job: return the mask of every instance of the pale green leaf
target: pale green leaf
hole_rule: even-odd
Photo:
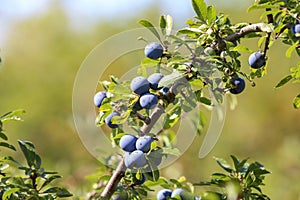
[[[152,23],[146,20],[141,20],[138,22],[149,30],[160,40],[161,40],[160,36],[156,29],[155,28],[152,24]]]
[[[294,108],[298,109],[299,107],[300,109],[300,94],[299,94],[294,98],[293,103]]]
[[[214,6],[208,6],[207,11],[207,18],[208,24],[213,24],[211,23],[215,22],[216,18],[216,11]]]
[[[286,57],[289,58],[290,58],[292,53],[298,45],[299,43],[299,41],[298,41],[295,43],[287,49],[286,53]]]
[[[194,9],[194,10],[197,15],[199,19],[200,20],[204,22],[206,21],[207,15],[207,9],[206,4],[204,0],[192,0],[192,5]]]

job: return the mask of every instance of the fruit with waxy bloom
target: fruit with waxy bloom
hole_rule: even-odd
[[[163,46],[158,42],[152,42],[148,44],[147,44],[144,50],[144,52],[146,56],[147,57],[151,59],[157,60],[157,59],[162,57],[163,55]]]
[[[146,109],[151,109],[155,107],[157,105],[158,101],[158,97],[156,95],[149,93],[145,93],[147,94],[144,94],[140,97],[139,102],[142,107]]]
[[[131,83],[130,87],[133,92],[139,95],[141,95],[147,93],[149,91],[150,85],[148,81],[145,77],[139,76],[137,77],[135,77],[131,82]]]
[[[251,67],[255,69],[258,69],[262,67],[266,64],[266,59],[264,55],[265,54],[263,54],[260,52],[255,52],[251,54],[248,59],[248,62]]]
[[[119,142],[119,145],[121,149],[127,152],[134,152],[132,151],[136,150],[136,145],[137,137],[135,135],[129,134],[127,134],[122,136]]]
[[[94,103],[96,107],[100,107],[104,99],[107,97],[106,92],[102,91],[99,92],[94,95]]]
[[[150,88],[154,90],[157,90],[161,88],[158,88],[159,82],[164,76],[163,74],[159,73],[155,73],[151,74],[148,78],[149,79],[147,79],[150,84]]]
[[[242,92],[245,88],[245,82],[243,78],[237,77],[238,78],[233,78],[230,80],[232,85],[234,86],[230,89],[230,91],[233,95],[234,94],[238,94]]]
[[[118,124],[114,124],[112,121],[112,118],[116,116],[120,116],[121,115],[117,112],[115,111],[113,112],[104,119],[105,124],[111,128],[117,128],[118,126]]]

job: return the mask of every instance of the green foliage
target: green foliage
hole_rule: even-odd
[[[232,161],[234,165],[230,165],[226,160],[219,158],[215,158],[215,159],[220,167],[227,172],[227,174],[221,173],[215,173],[211,175],[211,181],[207,182],[202,182],[194,184],[196,186],[207,186],[221,188],[224,192],[220,193],[220,192],[209,191],[210,195],[214,194],[216,196],[220,197],[216,199],[240,199],[247,200],[258,199],[262,199],[269,200],[270,198],[262,192],[261,186],[264,186],[264,179],[266,174],[271,173],[265,169],[263,165],[258,162],[248,163],[248,159],[238,160],[235,156],[231,156]],[[207,195],[207,191],[201,195],[206,196]]]
[[[55,172],[47,171],[42,167],[42,161],[40,156],[36,153],[34,145],[31,142],[27,141],[18,140],[19,147],[25,158],[27,165],[22,164],[11,156],[5,156],[0,158],[0,183],[1,199],[43,199],[47,200],[60,198],[65,197],[69,197],[73,195],[66,190],[66,189],[62,187],[52,186],[52,182],[62,177]],[[19,121],[22,119],[18,116],[24,113],[24,110],[15,110],[5,114],[0,117],[0,128],[1,138],[6,141],[9,139],[3,131],[3,123],[9,121]],[[11,149],[16,151],[16,148],[12,145],[6,142],[1,142],[1,147],[7,147]],[[23,173],[23,175],[19,175],[15,174],[16,170]]]
[[[267,66],[260,69],[245,69],[240,59],[242,53],[248,54],[256,51],[240,44],[241,40],[248,38],[258,38],[258,47],[268,60],[268,50],[275,41],[281,41],[288,46],[285,54],[289,59],[295,52],[300,56],[299,43],[299,34],[293,34],[290,29],[292,25],[299,22],[299,1],[295,0],[287,1],[256,1],[247,11],[262,10],[261,22],[256,24],[244,23],[232,24],[228,16],[217,12],[214,6],[207,6],[204,0],[192,0],[192,5],[196,14],[195,18],[186,20],[187,27],[183,28],[172,34],[173,20],[170,15],[160,16],[158,28],[145,19],[138,22],[150,31],[164,47],[163,57],[157,60],[146,58],[141,61],[141,65],[136,74],[147,77],[149,68],[153,68],[155,72],[161,72],[162,68],[167,69],[164,78],[159,82],[159,87],[170,86],[170,92],[163,94],[151,88],[150,92],[158,96],[160,106],[164,109],[165,119],[161,129],[156,133],[151,132],[141,133],[144,127],[148,125],[151,114],[149,110],[145,109],[137,111],[133,108],[140,98],[130,90],[130,80],[120,81],[116,76],[111,76],[109,81],[102,81],[101,85],[107,93],[107,97],[102,104],[95,122],[97,126],[103,126],[108,115],[116,110],[120,115],[112,118],[112,124],[121,124],[113,129],[110,135],[112,146],[118,145],[120,139],[124,134],[128,134],[124,127],[126,123],[133,131],[138,136],[145,134],[153,136],[156,141],[151,144],[151,149],[145,156],[148,162],[146,166],[137,169],[127,170],[116,180],[117,186],[110,191],[108,198],[114,193],[128,199],[145,199],[158,187],[171,189],[182,188],[188,193],[188,200],[197,197],[194,186],[208,186],[208,190],[200,194],[201,199],[270,199],[262,191],[265,175],[269,173],[262,164],[256,162],[248,163],[248,159],[240,160],[232,155],[233,165],[220,158],[215,158],[216,162],[227,173],[214,173],[211,177],[211,181],[192,184],[186,181],[184,177],[168,180],[161,176],[157,164],[150,160],[151,154],[156,151],[164,159],[169,156],[179,156],[181,152],[175,148],[175,133],[176,125],[187,113],[196,108],[201,118],[192,122],[198,133],[201,133],[206,122],[202,109],[203,105],[208,108],[213,108],[216,103],[223,103],[224,97],[234,86],[229,80],[242,76],[253,85],[255,79],[263,77],[267,71]],[[53,182],[62,177],[55,172],[46,171],[42,166],[42,159],[36,152],[34,144],[28,141],[18,140],[19,147],[26,161],[25,165],[10,156],[1,157],[0,164],[0,188],[2,199],[52,199],[70,197],[70,193],[64,188],[53,186]],[[22,109],[5,114],[0,117],[0,146],[6,148],[17,151],[15,147],[7,142],[8,138],[3,130],[3,122],[15,120],[21,120],[18,115],[24,113]],[[97,186],[91,198],[99,199],[100,194],[109,185],[108,183],[115,175],[110,168],[106,168],[106,173],[97,174]],[[290,68],[290,74],[286,75],[274,88],[279,88],[291,81],[298,84],[300,77],[300,61],[297,67]],[[108,155],[107,158],[100,158],[109,166],[116,166],[117,162],[121,162],[121,156]],[[295,108],[300,108],[300,94],[294,98],[293,104]],[[147,182],[141,184],[135,184],[145,177]],[[16,175],[11,172],[15,170],[20,171],[23,175]],[[186,53],[181,53],[183,48]]]
[[[273,2],[269,1],[265,2],[259,1],[249,8],[248,11],[263,9],[262,18],[267,18],[266,22],[263,21],[257,24],[245,23],[232,24],[229,18],[223,14],[218,14],[213,6],[207,6],[203,0],[192,0],[192,5],[197,16],[193,19],[189,19],[186,23],[188,27],[178,30],[175,34],[171,34],[173,21],[171,16],[160,16],[158,30],[150,21],[140,19],[139,23],[151,31],[164,48],[163,57],[153,60],[147,58],[141,61],[141,66],[138,70],[138,75],[148,77],[147,68],[153,68],[160,73],[162,68],[167,71],[164,77],[159,82],[159,87],[170,87],[170,93],[162,94],[154,90],[149,91],[159,96],[159,105],[164,108],[165,116],[162,130],[157,133],[142,133],[143,127],[149,125],[146,120],[152,117],[147,109],[136,111],[134,107],[140,97],[129,90],[129,81],[103,81],[102,86],[110,96],[99,109],[99,115],[96,120],[97,125],[103,125],[105,113],[117,111],[121,115],[113,120],[116,124],[127,124],[135,130],[137,136],[145,134],[152,134],[156,136],[158,145],[164,156],[178,155],[179,151],[173,148],[173,137],[168,130],[174,128],[180,119],[192,110],[203,105],[211,108],[217,103],[222,103],[227,92],[233,90],[236,86],[230,80],[242,76],[254,86],[254,80],[263,77],[267,71],[267,67],[262,65],[262,68],[257,69],[251,68],[246,71],[240,60],[241,53],[251,53],[257,51],[238,44],[243,38],[258,38],[258,45],[262,53],[264,62],[267,57],[268,50],[277,39],[281,39],[283,43],[290,45],[286,52],[286,56],[290,57],[293,51],[299,52],[299,43],[298,36],[291,33],[288,24],[295,24],[298,20],[297,10],[300,2],[292,1],[288,3],[279,1]],[[261,188],[265,176],[268,172],[259,162],[247,163],[247,159],[239,160],[232,155],[233,167],[222,159],[216,158],[217,163],[230,175],[219,173],[213,173],[211,182],[202,182],[197,185],[215,186],[226,191],[224,192],[207,191],[201,196],[205,199],[270,199],[267,195],[263,194]],[[179,180],[171,179],[170,183],[160,176],[157,166],[150,162],[148,166],[133,170],[127,170],[117,189],[118,194],[126,191],[129,199],[140,199],[147,196],[147,190],[151,191],[150,186],[160,185],[162,187],[172,189],[185,187]],[[275,87],[279,88],[293,79],[299,79],[298,72],[298,68],[291,68],[292,73],[280,81]],[[126,134],[121,125],[111,132],[112,144],[118,144],[118,140],[122,135]],[[132,180],[140,178],[143,173],[148,179],[142,188],[132,190]],[[199,121],[193,123],[198,133],[201,133],[205,120],[201,117]],[[294,107],[298,108],[300,104],[299,97],[294,99]],[[186,188],[189,192],[193,192],[193,188]],[[156,143],[153,148],[157,148]],[[275,39],[271,38],[273,34]]]

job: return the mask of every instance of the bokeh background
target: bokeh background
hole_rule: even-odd
[[[185,19],[195,16],[189,0],[172,1],[168,0],[145,0],[141,1],[119,0],[106,1],[102,0],[85,1],[81,0],[26,0],[12,0],[8,1],[0,0],[0,54],[3,61],[0,67],[0,114],[19,108],[25,109],[27,113],[23,116],[24,122],[5,124],[11,142],[16,144],[17,139],[29,140],[33,142],[44,160],[44,166],[49,169],[59,171],[63,176],[62,182],[73,193],[79,197],[91,188],[91,183],[85,178],[101,168],[101,164],[89,154],[82,144],[76,131],[72,117],[72,90],[77,71],[88,53],[98,44],[112,35],[133,28],[139,28],[137,21],[144,18],[150,20],[156,25],[161,14],[169,14],[173,16],[175,27],[179,28],[184,27]],[[212,156],[222,157],[229,160],[232,153],[240,158],[249,158],[263,163],[272,173],[265,179],[266,185],[262,190],[273,199],[300,199],[300,135],[299,110],[295,110],[292,105],[292,99],[299,93],[299,85],[288,84],[281,89],[275,91],[274,87],[282,77],[289,73],[289,67],[295,65],[300,59],[294,53],[291,59],[285,58],[285,51],[288,47],[279,42],[274,44],[269,53],[268,72],[264,78],[256,81],[256,87],[252,88],[249,83],[245,92],[238,96],[238,106],[233,110],[228,109],[224,130],[217,144],[211,153],[203,159],[196,160],[203,136],[197,138],[187,152],[174,164],[162,172],[170,178],[176,178],[185,175],[190,182],[206,181],[210,179],[210,174],[220,170]],[[252,1],[229,0],[225,1],[210,0],[206,3],[216,6],[218,12],[227,13],[233,23],[247,21],[252,23],[259,21],[260,12],[245,13],[245,11]],[[118,61],[107,74],[119,74],[124,70]],[[250,48],[257,49],[256,39],[249,39],[242,42]],[[130,57],[122,60],[127,67],[135,58]],[[248,55],[244,54],[242,62],[246,69]],[[108,79],[107,75],[100,79]],[[93,100],[87,99],[91,104]]]

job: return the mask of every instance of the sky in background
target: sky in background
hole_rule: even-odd
[[[110,20],[115,17],[132,17],[148,9],[150,5],[159,5],[161,13],[172,15],[176,24],[182,24],[186,18],[194,15],[191,4],[189,0],[141,0],[137,1],[131,0],[71,0],[8,0],[10,1],[0,0],[0,22],[1,26],[0,33],[0,45],[4,42],[9,33],[9,31],[14,24],[20,20],[33,16],[37,17],[46,11],[49,6],[59,4],[64,8],[69,17],[71,24],[78,26],[85,25],[91,25],[96,22],[98,23],[102,20]],[[217,4],[221,6],[226,6],[234,5],[235,7],[244,5],[247,1],[239,0],[226,0],[226,4],[222,1],[210,0],[207,4]]]

